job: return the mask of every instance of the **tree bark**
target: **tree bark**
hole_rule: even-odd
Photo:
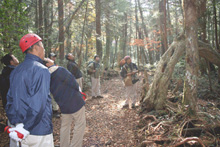
[[[46,2],[44,4],[44,36],[45,34],[44,39],[44,47],[46,51],[47,55],[49,53],[48,50],[49,52],[48,45],[48,25],[49,11],[49,6],[50,0],[46,0]]]
[[[42,39],[43,41],[43,36],[44,38],[43,33],[43,13],[42,0],[37,1],[39,2],[39,35]]]
[[[62,64],[64,57],[64,32],[63,19],[64,15],[63,17],[64,12],[63,7],[63,0],[58,0],[58,13],[59,21],[58,19],[59,29],[59,54],[60,52],[59,57]]]
[[[215,33],[215,41],[216,49],[220,52],[219,44],[218,35],[218,30],[217,26],[218,24],[217,20],[216,7],[216,0],[213,0],[213,7],[214,21],[214,25],[215,31],[214,29]]]
[[[48,53],[51,52],[52,45],[52,41],[51,37],[49,37],[51,35],[53,26],[53,1],[51,1],[50,4],[51,4],[50,9],[50,25],[48,26]]]
[[[38,11],[38,1],[35,1],[36,4],[35,9],[35,27],[37,31],[35,32],[38,33],[39,25],[39,21],[38,14],[39,16]]]
[[[110,7],[106,7],[105,13],[106,17],[105,27],[106,29],[106,43],[105,56],[103,60],[104,60],[104,68],[110,67],[109,66],[109,60],[110,56],[111,44],[112,40],[110,26],[110,16],[111,12],[110,11]],[[109,1],[106,0],[105,3],[106,1],[106,5],[108,5]]]
[[[79,61],[78,64],[80,68],[82,63],[82,58],[81,53],[82,55],[83,41],[84,37],[85,27],[87,19],[87,15],[88,5],[88,1],[87,1],[85,13],[84,19],[82,32],[81,41],[80,48],[78,56]]]
[[[148,38],[148,33],[145,22],[144,21],[143,13],[142,8],[140,2],[140,0],[138,0],[138,5],[141,17],[142,22],[142,26],[144,30],[145,38]],[[147,46],[149,57],[149,63],[152,65],[153,64],[152,53],[149,49],[148,44]],[[146,41],[147,45],[149,42],[147,39]]]
[[[103,53],[102,49],[102,45],[101,32],[101,4],[100,0],[95,0],[96,16],[96,54],[99,55],[100,59],[102,59],[102,53],[103,55],[102,51]]]
[[[197,32],[198,20],[197,22],[198,16],[198,1],[184,0],[183,0],[184,18],[185,27],[185,31],[187,39],[186,44],[186,58],[185,56],[186,69],[184,85],[184,91],[183,104],[188,106],[188,114],[193,116],[196,114],[197,108],[197,89],[198,81],[199,61],[198,44],[198,40],[197,36],[198,30]]]
[[[146,111],[145,110],[148,112],[152,110],[161,110],[165,108],[165,104],[168,88],[173,71],[175,66],[179,59],[183,54],[185,50],[185,43],[186,43],[184,34],[183,36],[182,34],[177,40],[174,40],[174,41],[169,48],[163,55],[160,60],[157,66],[156,73],[155,72],[153,83],[152,83],[148,92],[144,98],[143,100],[142,107],[142,111]]]
[[[167,34],[166,19],[166,0],[162,0],[159,2],[160,18],[160,27],[161,43],[162,44],[161,49],[162,49],[161,54],[162,55],[165,53],[168,48],[167,39]]]

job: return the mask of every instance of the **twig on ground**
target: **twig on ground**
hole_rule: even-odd
[[[201,147],[205,147],[205,146],[201,140],[197,137],[189,137],[182,140],[182,141],[173,146],[173,147],[177,147],[187,142],[191,141],[195,141],[199,143],[201,143],[199,144],[203,146]]]

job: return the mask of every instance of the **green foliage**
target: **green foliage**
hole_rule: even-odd
[[[19,47],[19,41],[22,36],[28,32],[27,29],[28,23],[29,21],[27,15],[26,8],[27,8],[26,4],[19,2],[19,0],[4,0],[0,1],[0,17],[1,15],[0,24],[0,40],[1,56],[5,55],[7,53],[11,52],[17,56],[19,60],[22,60],[24,56],[22,54]]]

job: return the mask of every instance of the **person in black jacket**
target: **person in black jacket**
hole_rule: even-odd
[[[84,101],[78,84],[76,81],[75,77],[66,69],[62,67],[53,65],[53,61],[49,59],[45,60],[47,61],[46,66],[50,68],[49,69],[51,76],[50,90],[55,100],[59,106],[61,111],[61,118],[60,139],[60,146],[63,147],[82,147],[83,138],[86,125],[85,110],[85,101]],[[70,135],[71,125],[74,120],[73,140],[70,143]]]
[[[77,63],[75,61],[75,57],[70,53],[65,56],[68,61],[67,68],[75,77],[75,78],[81,89],[83,89],[83,80],[82,73],[79,68]]]
[[[9,78],[11,73],[19,63],[18,59],[13,55],[10,53],[8,54],[7,54],[3,57],[2,57],[1,61],[5,66],[2,71],[1,79],[0,83],[1,89],[2,103],[4,108],[4,110],[7,102],[7,93],[10,86],[10,82]]]

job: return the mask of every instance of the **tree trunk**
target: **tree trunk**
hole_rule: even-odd
[[[167,25],[168,31],[168,45],[172,43],[173,39],[173,38],[172,34],[173,30],[171,22],[170,13],[169,0],[167,0],[167,13],[168,27]]]
[[[44,38],[43,33],[43,13],[42,0],[37,1],[39,2],[39,35],[42,39],[43,41],[43,36]]]
[[[35,9],[35,27],[37,31],[35,32],[38,33],[39,25],[39,21],[38,14],[39,16],[38,11],[38,1],[35,1],[36,4]]]
[[[216,0],[213,0],[213,7],[214,21],[214,26],[215,30],[214,28],[215,34],[215,41],[216,49],[220,52],[219,44],[218,35],[218,30],[217,26],[218,24],[217,20],[216,7]]]
[[[145,38],[148,38],[148,33],[145,22],[144,21],[143,13],[142,8],[140,2],[140,0],[138,0],[138,4],[141,17],[142,22],[142,26],[144,30]],[[149,57],[149,63],[152,65],[153,64],[152,53],[149,49],[148,44],[147,46]],[[149,42],[147,39],[146,41],[147,45]]]
[[[112,70],[114,67],[115,61],[117,53],[118,43],[118,36],[115,36],[115,50],[113,58]],[[120,62],[119,60],[118,64]]]
[[[198,1],[184,0],[183,3],[184,15],[185,31],[187,39],[186,44],[186,58],[185,56],[186,69],[184,85],[184,95],[183,100],[182,100],[184,105],[187,105],[189,115],[194,115],[196,114],[197,106],[197,89],[199,65],[198,41],[197,35],[197,31],[198,21],[197,22],[198,15],[198,11],[197,9],[198,5]]]
[[[82,55],[83,41],[84,35],[86,22],[87,20],[87,15],[88,5],[88,1],[87,1],[85,14],[84,19],[82,33],[81,39],[80,50],[78,56],[79,61],[78,59],[79,63],[78,61],[78,64],[80,68],[82,63],[82,58],[81,53]]]
[[[127,13],[124,13],[125,22],[124,29],[124,33],[123,33],[124,35],[123,39],[124,37],[123,51],[123,56],[127,55],[127,49],[126,51],[127,41],[127,27],[128,29],[127,25],[128,27],[127,23],[128,25]]]
[[[142,107],[142,111],[146,111],[148,112],[152,110],[161,110],[165,108],[165,103],[167,95],[168,88],[173,71],[175,66],[179,59],[183,54],[185,50],[185,43],[186,43],[184,34],[183,36],[182,34],[177,40],[174,40],[174,41],[169,48],[163,55],[160,60],[157,66],[156,73],[155,72],[153,83],[152,83],[148,92],[144,98],[143,100]]]
[[[46,0],[46,2],[44,4],[44,27],[45,25],[44,30],[45,35],[44,40],[44,47],[46,51],[47,55],[49,53],[48,50],[48,25],[49,11],[49,6],[50,0]]]
[[[50,1],[51,4],[50,9],[50,25],[48,26],[48,53],[51,52],[52,45],[52,41],[51,37],[49,37],[52,33],[53,23],[53,1]],[[48,18],[49,20],[49,17]]]
[[[168,48],[167,39],[167,35],[166,20],[166,0],[162,0],[159,2],[160,18],[160,27],[161,43],[162,45],[161,50],[162,48],[161,55],[163,55],[165,53]]]
[[[96,54],[99,55],[100,59],[102,59],[102,53],[103,55],[102,50],[102,46],[101,31],[101,4],[100,0],[95,0],[96,16]]]
[[[64,58],[64,32],[63,19],[64,15],[63,17],[64,12],[63,7],[63,0],[58,0],[58,13],[59,21],[58,19],[59,29],[59,53],[60,63],[62,63]]]
[[[111,44],[112,40],[110,26],[110,8],[108,7],[106,7],[106,12],[105,10],[106,15],[105,13],[106,17],[105,27],[106,29],[106,45],[105,56],[103,60],[104,60],[104,69],[108,67],[109,67],[109,60],[110,56]],[[106,2],[108,6],[109,1],[106,1]]]

